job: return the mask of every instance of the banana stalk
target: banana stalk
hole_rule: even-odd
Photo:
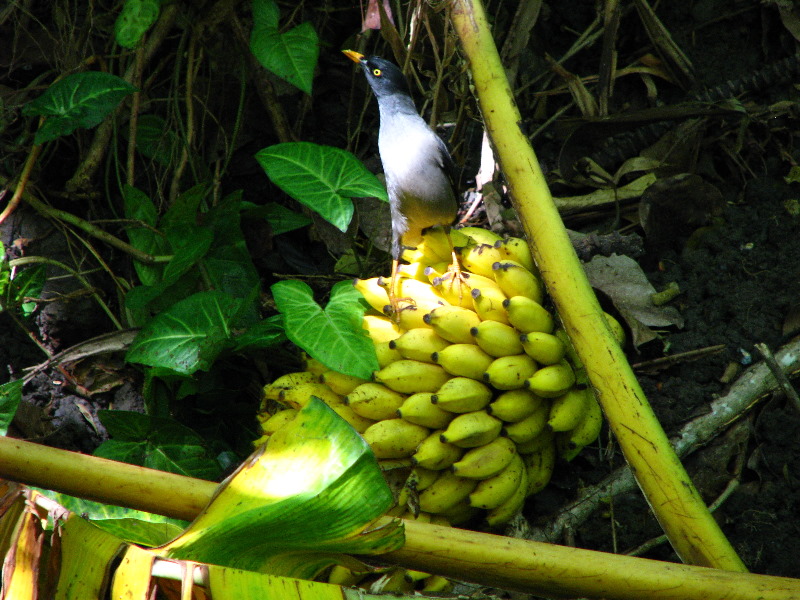
[[[451,18],[469,65],[486,128],[511,191],[512,200],[531,244],[533,256],[571,340],[588,373],[612,429],[648,501],[677,554],[686,563],[736,571],[746,571],[744,565],[714,520],[671,447],[623,353],[614,339],[567,235],[531,146],[517,125],[521,121],[480,0],[453,0]]]
[[[536,595],[579,596],[598,598],[666,600],[720,600],[732,598],[760,598],[764,600],[783,600],[800,597],[800,580],[782,577],[735,573],[566,547],[439,526],[413,521],[404,521],[406,542],[403,548],[381,555],[381,559],[407,568],[423,570],[486,586],[517,590]],[[76,496],[187,520],[194,519],[211,499],[217,487],[214,483],[44,446],[0,436],[0,477]],[[376,527],[386,522],[384,518],[376,521]]]

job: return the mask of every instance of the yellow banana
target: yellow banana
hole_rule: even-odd
[[[441,227],[434,227],[427,230],[423,236],[423,243],[417,248],[422,248],[424,255],[430,263],[452,260],[451,248],[455,247],[464,246],[469,243],[469,238],[464,234],[457,230],[451,230],[447,231]]]
[[[592,392],[587,402],[588,408],[581,421],[572,431],[560,433],[556,435],[556,442],[559,455],[566,460],[570,461],[580,452],[582,448],[594,442],[598,437],[602,428],[603,418],[601,408]]]
[[[462,266],[469,271],[493,279],[492,264],[498,262],[502,257],[499,250],[492,245],[484,244],[476,244],[472,243],[464,247],[457,248]]]
[[[523,351],[519,336],[519,332],[509,325],[493,320],[484,320],[478,325],[472,328],[471,333],[475,339],[475,343],[486,353],[494,357],[500,357],[521,354]]]
[[[467,497],[477,485],[477,481],[460,477],[448,472],[442,474],[434,483],[419,495],[419,506],[421,511],[437,514],[442,513],[452,508]]]
[[[428,436],[430,432],[427,428],[413,424],[402,419],[397,418],[377,422],[366,429],[362,435],[372,449],[377,459],[391,459],[406,458],[412,456],[417,448]]]
[[[311,357],[304,352],[302,354],[302,358],[305,370],[315,376],[318,376],[328,370],[328,367],[318,360]]]
[[[626,341],[626,336],[624,328],[618,320],[608,313],[604,312],[603,315],[613,334],[615,338],[620,346],[624,346]]]
[[[395,340],[390,341],[390,346],[398,351],[404,358],[416,360],[424,362],[434,362],[431,356],[434,353],[440,351],[449,346],[450,342],[441,337],[433,330],[426,326],[408,330]]]
[[[506,324],[509,324],[507,312],[503,307],[503,303],[506,297],[502,292],[494,288],[474,288],[471,293],[475,311],[481,320],[491,320]]]
[[[403,359],[392,363],[374,373],[373,377],[376,382],[381,383],[392,390],[406,394],[411,394],[419,392],[433,392],[437,390],[449,379],[449,375],[441,366],[407,359]]]
[[[540,451],[547,444],[553,445],[555,441],[555,433],[548,429],[546,429],[529,441],[517,444],[518,453],[522,455],[534,453]]]
[[[383,341],[385,342],[374,343],[375,350],[379,366],[383,368],[392,363],[404,359],[396,349],[390,348],[391,341]]]
[[[569,364],[564,360],[556,364],[543,367],[537,370],[532,376],[525,380],[525,387],[534,393],[545,398],[554,398],[563,394],[575,383],[575,376],[573,371]]]
[[[389,299],[385,289],[380,284],[381,278],[377,277],[366,279],[355,279],[352,284],[361,294],[370,306],[377,311],[383,313],[386,306],[389,305]]]
[[[516,261],[506,259],[493,263],[494,275],[496,281],[507,297],[522,296],[532,299],[541,304],[544,297],[544,288],[542,283],[532,272]]]
[[[525,389],[513,389],[505,392],[499,395],[486,409],[488,413],[508,423],[513,423],[521,421],[536,411],[546,401]]]
[[[427,469],[438,471],[449,468],[455,462],[463,455],[464,451],[463,449],[452,444],[446,443],[441,440],[441,435],[445,430],[438,430],[429,435],[417,448],[411,459],[412,464]]]
[[[366,380],[350,375],[343,374],[332,370],[329,370],[320,375],[320,382],[324,384],[337,394],[341,396],[345,396],[358,386],[366,382]]]
[[[512,296],[504,301],[503,305],[507,312],[509,323],[522,333],[527,333],[535,331],[539,331],[547,333],[552,333],[554,326],[554,320],[551,314],[537,301],[525,296]]]
[[[415,302],[417,306],[435,306],[448,304],[442,296],[428,281],[423,282],[412,278],[402,277],[398,277],[396,281],[396,287],[395,292],[398,298],[411,298]],[[392,282],[390,278],[379,277],[376,284],[387,291]]]
[[[514,492],[503,503],[489,511],[486,516],[486,523],[491,527],[496,527],[506,523],[518,514],[523,509],[527,494],[528,484],[527,469],[523,469],[518,486]]]
[[[526,240],[519,238],[511,237],[495,243],[495,247],[497,248],[504,259],[509,259],[519,263],[524,266],[527,270],[538,275],[538,271],[534,263],[529,246]]]
[[[457,415],[440,436],[442,442],[451,443],[462,448],[472,448],[487,444],[498,437],[503,423],[483,410]]]
[[[269,384],[264,387],[263,392],[263,400],[269,400],[278,401],[280,392],[287,389],[295,387],[300,384],[313,382],[315,378],[314,374],[308,371],[285,374],[279,377]]]
[[[357,387],[345,397],[345,403],[357,414],[365,418],[375,420],[375,421],[395,418],[397,411],[406,399],[404,395],[392,390],[381,384],[372,382],[367,382]]]
[[[498,474],[509,464],[517,452],[515,443],[506,437],[497,437],[490,443],[468,450],[461,459],[452,465],[451,470],[457,475],[463,477],[482,480]]]
[[[504,238],[491,230],[479,227],[461,227],[457,231],[467,236],[474,244],[482,244],[493,245]]]
[[[453,272],[445,272],[432,279],[431,283],[450,304],[472,310],[471,288],[465,279],[469,272],[462,272],[462,277],[456,277]]]
[[[286,409],[269,416],[266,420],[261,423],[261,428],[264,435],[271,435],[274,433],[284,425],[294,420],[295,416],[297,415],[298,411],[294,409]]]
[[[515,454],[507,466],[497,474],[490,478],[482,480],[469,496],[469,504],[474,507],[482,509],[493,509],[504,503],[518,488],[520,484],[525,465],[519,454]]]
[[[411,395],[406,399],[397,411],[397,415],[410,422],[433,429],[443,429],[454,417],[453,413],[444,410],[431,401],[433,394],[428,392],[422,392]]]
[[[530,496],[539,492],[546,487],[550,480],[554,469],[557,455],[556,451],[555,444],[551,442],[542,446],[539,450],[531,454],[525,455],[523,460],[526,468],[528,482],[526,496]]]
[[[331,407],[334,412],[335,412],[351,426],[357,433],[363,433],[369,427],[375,423],[375,421],[361,416],[356,413],[348,406],[344,404],[339,404]]]
[[[418,262],[425,264],[431,263],[431,259],[425,255],[423,244],[419,244],[416,248],[411,248],[407,247],[403,249],[401,256],[401,260],[411,263]]]
[[[535,373],[537,366],[534,360],[526,354],[519,354],[519,355],[499,357],[492,362],[483,374],[483,380],[499,390],[510,390],[522,388],[526,379]]]
[[[398,325],[402,331],[406,331],[417,328],[424,328],[428,327],[424,320],[425,315],[436,306],[441,305],[423,304],[416,304],[403,300],[398,300],[398,312],[395,318]]]
[[[575,371],[583,369],[583,365],[574,348],[565,330],[559,328],[554,333],[562,342],[566,348],[565,355],[566,359],[572,366]]]
[[[473,343],[461,343],[450,345],[438,352],[433,353],[431,357],[433,361],[439,365],[452,375],[480,380],[494,359]]]
[[[343,403],[343,399],[324,384],[311,382],[312,383],[304,383],[280,391],[278,401],[294,409],[301,409],[309,402],[312,396],[318,397],[329,406]]]
[[[431,327],[439,336],[453,343],[470,343],[473,341],[470,332],[471,328],[480,323],[480,319],[474,311],[458,306],[443,306],[435,309],[424,317],[425,323]]]
[[[523,444],[533,439],[545,430],[549,411],[549,407],[547,402],[542,402],[531,414],[518,422],[505,424],[503,428],[503,434],[514,442],[519,444]]]
[[[558,432],[570,431],[575,428],[584,417],[589,408],[589,396],[592,392],[586,385],[578,384],[571,388],[564,394],[552,400],[549,413],[548,421],[548,425],[553,431]]]
[[[412,469],[409,479],[412,483],[414,491],[420,492],[430,487],[441,474],[441,470],[432,470],[417,466]]]
[[[453,377],[443,384],[437,392],[431,396],[431,401],[439,408],[452,413],[467,413],[480,410],[488,405],[492,397],[492,391],[484,384],[476,380],[466,377]]]
[[[396,323],[389,318],[384,316],[365,315],[362,320],[362,326],[367,332],[370,338],[376,343],[387,342],[397,338],[403,333]]]
[[[548,333],[540,332],[528,332],[519,336],[524,352],[543,365],[554,365],[563,359],[566,353],[566,347],[559,337]]]
[[[430,283],[425,271],[429,266],[421,262],[410,262],[407,264],[398,264],[398,276],[412,278],[425,283]]]

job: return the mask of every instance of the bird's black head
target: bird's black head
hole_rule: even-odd
[[[361,65],[365,73],[368,82],[378,99],[396,94],[411,95],[406,78],[400,69],[393,63],[377,56],[367,57],[351,51],[346,51],[347,56]]]

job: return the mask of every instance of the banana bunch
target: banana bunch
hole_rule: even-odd
[[[400,312],[390,319],[386,278],[358,279],[353,283],[373,309],[364,316],[362,326],[373,343],[380,367],[369,381],[335,373],[309,357],[305,372],[286,374],[265,387],[262,423],[263,441],[291,419],[312,395],[321,399],[364,436],[384,469],[406,468],[411,474],[395,512],[405,518],[433,519],[455,525],[482,515],[489,527],[505,524],[521,510],[527,497],[542,490],[549,481],[559,457],[568,461],[599,437],[603,414],[568,338],[544,305],[544,288],[524,239],[503,239],[488,230],[468,227],[450,232],[463,271],[459,274],[450,267],[450,245],[442,231],[432,230],[415,250],[405,252],[397,287]],[[608,315],[610,328],[621,333],[621,327]],[[428,581],[427,574],[413,574],[420,581]]]

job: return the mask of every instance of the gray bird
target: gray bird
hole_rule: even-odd
[[[458,208],[452,177],[454,165],[446,146],[419,114],[412,99],[406,78],[396,65],[379,57],[367,57],[357,52],[345,50],[344,54],[361,65],[368,82],[378,101],[380,117],[379,148],[390,203],[392,227],[392,253],[393,261],[391,290],[389,295],[393,309],[397,310],[394,295],[397,266],[404,248],[413,248],[422,241],[422,230],[441,225],[446,231],[456,218]],[[453,252],[454,269],[460,275],[457,258]]]

